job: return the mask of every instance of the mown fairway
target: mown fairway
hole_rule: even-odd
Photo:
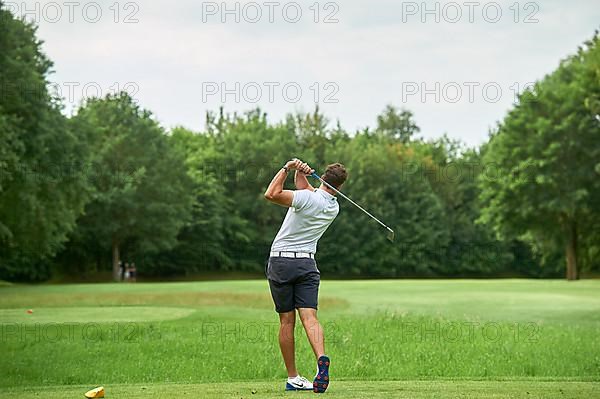
[[[338,397],[475,398],[600,397],[600,281],[577,282],[520,280],[435,280],[423,281],[403,280],[399,281],[326,281],[322,283],[320,315],[326,330],[328,352],[332,358],[332,384],[328,394]],[[80,397],[90,386],[105,385],[108,397],[247,397],[281,397],[285,374],[276,341],[277,323],[265,281],[229,281],[219,282],[45,286],[0,286],[0,398],[55,398]],[[298,324],[297,335],[299,371],[310,378],[314,372],[313,357]]]

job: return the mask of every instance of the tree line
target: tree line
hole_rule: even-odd
[[[551,277],[565,275],[576,280],[582,270],[598,270],[600,203],[600,58],[597,33],[549,74],[524,93],[482,146],[471,148],[446,136],[431,141],[423,138],[411,112],[389,105],[375,118],[376,126],[351,133],[329,119],[316,107],[313,112],[290,114],[281,121],[272,121],[258,108],[244,113],[208,112],[203,132],[180,127],[166,131],[148,110],[124,92],[86,100],[71,117],[63,115],[61,99],[53,97],[47,86],[52,63],[44,54],[34,26],[0,8],[3,31],[0,46],[0,279],[41,282],[55,275],[109,271],[117,275],[119,259],[135,259],[140,275],[161,276],[238,271],[260,273],[285,210],[268,204],[261,196],[269,181],[285,161],[298,156],[319,171],[334,160],[345,164],[350,174],[344,191],[397,231],[395,243],[389,243],[380,227],[341,200],[341,213],[320,242],[317,260],[321,270],[331,276],[396,277],[512,276]]]

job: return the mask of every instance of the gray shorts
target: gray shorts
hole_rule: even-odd
[[[312,308],[317,309],[318,305],[318,292],[320,281],[320,274],[314,259],[304,258],[270,257],[267,265],[266,272],[269,283],[271,293],[275,306],[276,312],[281,313],[290,312],[297,308]]]

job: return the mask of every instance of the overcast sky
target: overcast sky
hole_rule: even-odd
[[[109,0],[92,2],[5,2],[18,14],[37,21],[46,53],[55,63],[52,80],[61,92],[69,110],[85,96],[126,89],[166,127],[181,125],[197,130],[203,129],[205,111],[224,105],[226,110],[242,112],[260,106],[275,121],[292,111],[312,111],[317,97],[323,111],[334,124],[337,118],[348,131],[375,125],[376,115],[389,103],[412,110],[425,138],[438,137],[444,133],[473,145],[486,141],[489,128],[502,118],[513,102],[517,91],[555,69],[560,59],[570,54],[600,26],[600,7],[597,0],[518,2],[514,0],[497,2],[405,2],[389,0],[361,1],[288,1],[227,2],[173,1],[159,0],[135,2]]]

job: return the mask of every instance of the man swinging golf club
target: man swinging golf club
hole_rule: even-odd
[[[280,319],[279,343],[288,375],[286,390],[312,390],[317,393],[324,393],[329,384],[329,372],[330,358],[325,355],[323,330],[317,318],[318,292],[320,281],[320,274],[315,261],[317,242],[338,214],[339,208],[333,187],[338,190],[347,178],[346,168],[342,164],[336,163],[329,165],[321,178],[322,183],[318,189],[312,188],[306,177],[315,171],[297,158],[286,163],[273,179],[265,193],[265,198],[274,203],[289,208],[281,227],[272,244],[266,272],[272,297]],[[317,373],[312,384],[297,373],[295,361],[294,330],[296,318],[297,311],[317,360]],[[284,190],[283,186],[290,170],[295,170],[295,190]]]

